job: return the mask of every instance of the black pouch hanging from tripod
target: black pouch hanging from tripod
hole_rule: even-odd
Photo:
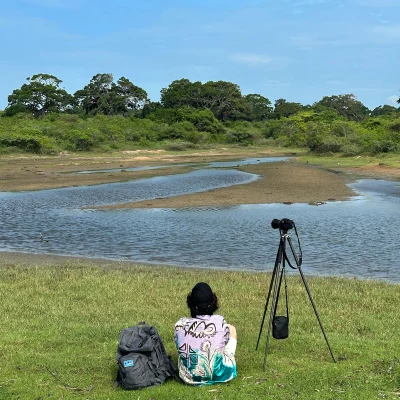
[[[272,334],[275,339],[285,339],[288,337],[289,333],[289,320],[287,316],[275,316],[273,319],[273,323]]]
[[[285,283],[286,310],[286,316],[277,316],[276,314],[278,303],[280,291],[280,286],[279,289],[277,299],[274,310],[274,314],[272,322],[272,336],[276,339],[284,339],[288,338],[289,334],[289,323],[288,300],[288,294],[287,289],[286,276],[285,271],[283,271]]]

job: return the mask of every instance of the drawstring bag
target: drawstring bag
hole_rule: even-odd
[[[286,316],[277,316],[276,314],[278,302],[280,287],[279,288],[277,299],[275,306],[273,319],[272,322],[272,336],[276,339],[284,339],[288,338],[289,334],[289,323],[288,300],[288,295],[286,277],[285,271],[283,271],[284,275],[285,286],[286,308]]]

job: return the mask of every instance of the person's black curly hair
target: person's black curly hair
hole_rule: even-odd
[[[189,308],[191,313],[191,317],[195,318],[196,316],[201,315],[213,315],[214,312],[218,310],[219,306],[217,294],[213,293],[213,301],[209,303],[198,305],[193,305],[191,302],[191,292],[189,292],[187,296],[187,304]]]

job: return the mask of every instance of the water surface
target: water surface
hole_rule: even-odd
[[[380,180],[361,180],[351,185],[359,194],[353,201],[334,202],[318,206],[303,204],[284,205],[280,204],[246,205],[223,207],[203,207],[176,209],[150,209],[82,210],[83,206],[110,204],[172,196],[246,183],[258,178],[258,176],[231,169],[219,169],[217,165],[212,165],[188,173],[120,183],[16,193],[0,193],[0,242],[3,250],[80,256],[194,267],[206,267],[236,270],[269,270],[273,268],[280,234],[269,226],[273,218],[289,218],[295,221],[303,250],[303,271],[308,275],[340,275],[400,282],[397,233],[400,220],[400,183]],[[289,231],[293,241],[295,232]],[[39,240],[42,233],[44,240]]]

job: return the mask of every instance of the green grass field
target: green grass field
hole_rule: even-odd
[[[236,272],[162,267],[130,266],[119,262],[106,265],[72,262],[63,266],[45,266],[1,265],[0,270],[0,399],[42,400],[47,399],[336,399],[398,399],[400,395],[400,285],[354,279],[306,277],[337,363],[333,363],[305,289],[297,271],[291,272],[289,277],[290,335],[287,340],[270,340],[266,369],[262,369],[267,331],[265,326],[259,349],[255,349],[271,273]],[[238,328],[238,346],[236,356],[238,371],[237,379],[226,384],[203,387],[190,387],[171,381],[159,387],[130,392],[112,388],[116,372],[115,354],[120,332],[123,328],[145,321],[157,327],[168,351],[176,362],[177,355],[173,341],[173,325],[180,317],[188,314],[185,301],[188,292],[197,281],[207,281],[218,294],[221,306],[219,313]]]

